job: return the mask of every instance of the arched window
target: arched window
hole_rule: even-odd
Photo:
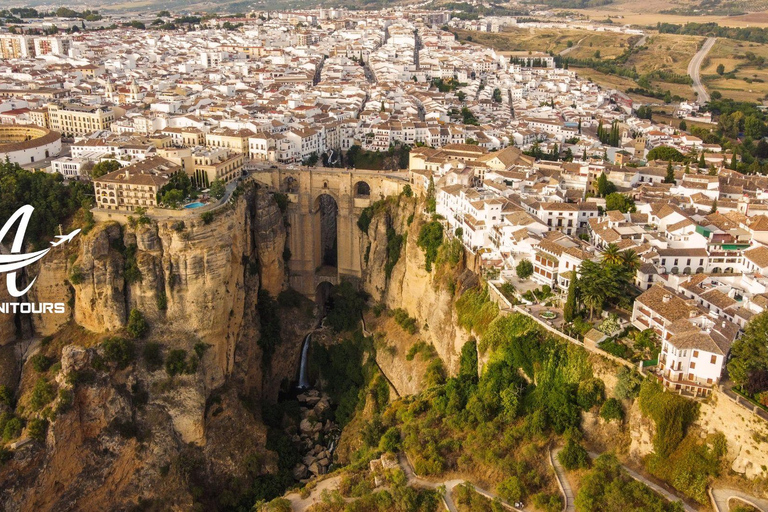
[[[370,197],[371,191],[370,186],[364,181],[360,181],[355,184],[354,189],[354,193],[355,197],[361,197],[366,198]]]

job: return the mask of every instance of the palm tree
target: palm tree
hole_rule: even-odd
[[[616,244],[610,243],[606,248],[603,253],[603,261],[610,263],[618,264],[622,263],[622,259],[620,251]]]
[[[620,254],[621,264],[626,268],[631,271],[633,277],[640,266],[642,262],[636,252],[632,248],[624,251]]]

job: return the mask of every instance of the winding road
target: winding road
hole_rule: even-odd
[[[715,43],[717,38],[709,37],[706,40],[699,51],[694,56],[689,63],[687,71],[692,80],[692,87],[697,94],[697,101],[699,104],[703,104],[710,100],[710,96],[702,84],[700,74],[701,64]]]
[[[715,512],[727,512],[731,509],[729,503],[730,499],[748,504],[764,512],[768,512],[768,500],[758,499],[741,491],[730,489],[721,489],[710,489],[709,493],[714,507]]]

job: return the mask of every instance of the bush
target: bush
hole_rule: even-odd
[[[44,377],[40,377],[36,382],[31,395],[29,403],[30,406],[33,410],[38,411],[53,400],[55,396],[55,391],[53,385],[48,382]]]
[[[589,467],[590,460],[586,450],[577,442],[573,439],[569,438],[562,450],[558,454],[558,459],[565,469],[571,471],[577,469],[581,469]]]
[[[187,373],[187,354],[185,350],[181,349],[175,349],[170,351],[165,363],[165,368],[168,375],[172,377],[176,375]]]
[[[379,442],[379,450],[385,452],[395,452],[399,451],[401,438],[399,429],[395,427],[390,427],[384,434],[381,438]]]
[[[134,338],[143,338],[147,332],[149,327],[142,313],[136,309],[132,309],[130,313],[127,328],[129,334]]]
[[[143,357],[148,369],[151,371],[155,371],[162,367],[163,364],[162,347],[159,343],[153,342],[149,342],[144,346],[143,353]]]
[[[2,438],[4,442],[7,442],[17,438],[20,436],[23,428],[23,425],[21,419],[17,417],[10,417],[4,424],[2,431]]]
[[[135,360],[135,346],[132,341],[118,337],[112,337],[107,339],[102,344],[105,360],[116,363],[119,369],[124,369]]]
[[[621,402],[615,398],[609,398],[602,406],[599,413],[601,418],[608,422],[614,420],[623,421],[625,413]]]
[[[41,353],[38,353],[31,357],[30,361],[33,367],[36,372],[41,373],[46,372],[51,366],[53,361],[49,358]]]
[[[417,330],[416,320],[408,315],[407,311],[401,308],[396,308],[398,309],[393,310],[393,315],[396,322],[401,328],[410,334],[415,334]]]
[[[614,395],[618,398],[623,400],[635,398],[639,391],[642,380],[641,376],[636,372],[626,367],[622,366],[617,373],[617,382],[614,389]]]
[[[203,222],[206,225],[210,224],[214,219],[214,213],[210,211],[205,211],[207,212],[203,212],[200,216],[200,218]]]
[[[30,420],[27,427],[27,431],[30,438],[40,441],[44,441],[48,423],[45,419],[39,419],[35,418],[35,419]]]
[[[0,385],[0,403],[9,407],[13,408],[14,404],[14,395],[12,391],[8,386],[4,385]]]
[[[604,400],[605,386],[602,380],[598,378],[593,378],[584,380],[579,383],[577,393],[577,401],[580,407],[586,411],[590,410],[593,406],[601,404]]]
[[[432,269],[432,265],[437,257],[439,247],[442,243],[443,235],[443,226],[437,219],[426,223],[421,227],[417,241],[417,246],[423,249],[425,256],[425,268],[429,273]]]
[[[521,501],[525,494],[525,490],[518,476],[511,476],[500,483],[497,487],[497,492],[503,499],[509,503],[515,503]]]
[[[639,405],[643,414],[653,419],[656,425],[656,433],[653,441],[656,454],[663,458],[668,458],[685,436],[687,429],[696,418],[698,414],[698,404],[677,394],[664,392],[662,386],[653,380],[647,379],[642,384],[639,395]]]
[[[489,295],[487,287],[479,288],[480,287],[468,290],[456,301],[455,305],[458,315],[458,323],[468,331],[472,331],[481,336],[484,334],[490,324],[498,315],[499,309],[495,302],[491,301]]]
[[[516,267],[516,272],[517,276],[521,279],[525,279],[531,276],[533,272],[533,265],[530,261],[526,260],[521,260]]]

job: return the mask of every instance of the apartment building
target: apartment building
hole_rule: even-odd
[[[71,104],[51,104],[47,105],[49,128],[59,132],[64,136],[72,137],[77,136],[86,136],[100,130],[109,130],[115,119],[115,113],[111,106],[91,106],[69,103]]]
[[[68,38],[52,37],[36,37],[34,40],[34,50],[36,56],[49,55],[66,55],[69,51],[72,42]]]
[[[0,57],[5,60],[30,58],[30,57],[34,56],[35,49],[33,39],[29,36],[13,34],[0,34]]]

